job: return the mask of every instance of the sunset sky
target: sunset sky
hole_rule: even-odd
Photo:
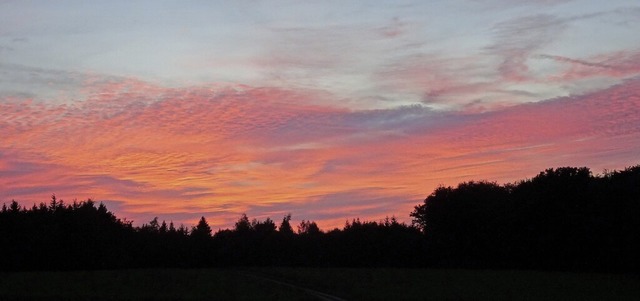
[[[280,1],[0,1],[0,204],[15,200],[27,205],[48,200],[53,193],[66,201],[92,199],[105,203],[117,216],[141,224],[155,218],[189,226],[205,215],[213,229],[231,227],[243,212],[251,218],[279,220],[289,212],[296,223],[302,219],[317,221],[321,228],[341,227],[348,218],[378,220],[391,215],[410,223],[409,212],[437,187],[469,180],[487,180],[505,183],[531,177],[548,167],[587,166],[595,173],[640,164],[640,2],[633,0],[582,0]]]

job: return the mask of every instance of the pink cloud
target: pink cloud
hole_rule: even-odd
[[[560,74],[551,76],[549,81],[573,81],[588,78],[604,77],[615,78],[624,78],[634,76],[640,74],[640,51],[621,51],[618,52],[603,54],[592,57],[585,60],[552,55],[539,55],[540,58],[549,59],[566,64],[567,66]]]
[[[439,184],[454,185],[460,181],[478,179],[511,181],[530,176],[547,167],[573,165],[612,169],[634,164],[640,143],[640,81],[634,79],[594,93],[498,109],[484,113],[436,111],[420,105],[374,110],[355,111],[321,104],[328,95],[322,92],[243,86],[226,86],[167,88],[133,80],[93,85],[85,101],[62,105],[18,99],[4,99],[0,102],[2,138],[0,145],[1,202],[14,198],[27,204],[47,199],[52,192],[66,199],[90,197],[118,203],[117,214],[143,223],[157,215],[178,223],[192,224],[200,212],[211,219],[214,227],[229,227],[243,211],[255,217],[270,216],[275,219],[288,212],[301,219],[316,219],[323,228],[340,227],[347,218],[359,217],[376,220],[394,214],[406,222],[413,205]]]
[[[406,30],[407,24],[406,22],[402,22],[398,17],[395,17],[390,24],[377,28],[378,33],[382,36],[386,38],[396,38],[404,34]]]

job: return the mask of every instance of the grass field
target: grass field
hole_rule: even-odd
[[[337,296],[349,300],[640,300],[640,277],[623,275],[589,274],[519,271],[428,270],[420,269],[338,269],[286,268],[255,268],[240,271],[218,269],[204,270],[188,270],[168,269],[79,272],[36,272],[0,273],[0,300],[224,300],[314,300],[315,297],[302,290],[249,276],[254,275],[285,282]]]
[[[273,284],[249,279],[230,270],[215,269],[211,270],[200,270],[159,269],[153,270],[92,271],[80,272],[34,272],[4,273],[0,274],[0,300],[303,300],[308,297],[302,292],[286,287],[274,287]]]
[[[301,269],[275,268],[255,271],[266,273],[277,279],[286,279],[290,282],[310,287],[316,290],[330,293],[348,300],[640,300],[640,276],[596,274],[523,271],[444,270],[409,269]]]

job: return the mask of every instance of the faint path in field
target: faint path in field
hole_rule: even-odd
[[[249,277],[256,278],[261,280],[270,282],[300,290],[305,291],[306,293],[324,301],[346,301],[345,299],[325,293],[314,290],[289,283],[259,275],[247,272],[238,272],[238,274]]]

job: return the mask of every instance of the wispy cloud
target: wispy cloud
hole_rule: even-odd
[[[552,15],[540,14],[541,15],[529,16],[515,19],[498,23],[494,27],[495,39],[495,43],[487,48],[488,51],[502,57],[503,61],[499,66],[498,70],[503,80],[518,82],[523,81],[530,80],[531,78],[527,61],[532,53],[553,41],[559,33],[566,29],[566,21],[558,17]]]
[[[640,51],[623,51],[598,55],[587,60],[577,59],[554,55],[550,55],[542,54],[537,57],[552,60],[568,65],[560,74],[552,75],[550,81],[573,81],[588,78],[604,77],[621,79],[638,75],[640,74]]]
[[[317,219],[323,227],[341,226],[346,218],[359,217],[375,219],[394,213],[405,219],[415,203],[439,184],[452,185],[464,180],[481,179],[508,181],[528,176],[553,165],[577,165],[612,169],[636,163],[639,142],[639,44],[634,38],[639,28],[638,5],[621,1],[604,4],[556,0],[523,1],[489,0],[451,0],[370,5],[357,2],[253,2],[197,3],[189,6],[166,3],[111,3],[80,7],[73,3],[35,6],[16,1],[6,4],[0,16],[0,201],[18,200],[28,204],[47,199],[52,192],[65,199],[90,197],[112,203],[119,214],[142,223],[156,216],[192,225],[201,214],[211,218],[214,227],[231,225],[242,211],[254,216],[278,218],[290,210],[296,218]]]
[[[348,110],[337,107],[315,105],[317,97],[327,97],[325,93],[248,86],[165,88],[134,80],[108,83],[89,93],[88,100],[72,104],[54,104],[7,98],[2,101],[0,172],[4,175],[2,200],[40,201],[50,194],[120,201],[121,214],[139,221],[153,214],[170,217],[177,222],[191,223],[178,217],[198,218],[197,211],[214,215],[218,226],[228,225],[243,211],[258,216],[283,213],[288,210],[300,218],[315,218],[324,226],[338,226],[350,217],[380,218],[394,213],[400,215],[410,211],[413,203],[439,184],[454,184],[458,181],[482,178],[504,180],[527,176],[554,163],[584,165],[587,160],[596,168],[621,167],[632,159],[632,152],[639,145],[640,87],[638,80],[630,80],[617,86],[594,93],[508,108],[480,114],[452,112],[444,113],[418,105],[376,110]],[[599,159],[590,157],[595,153],[607,154]]]

